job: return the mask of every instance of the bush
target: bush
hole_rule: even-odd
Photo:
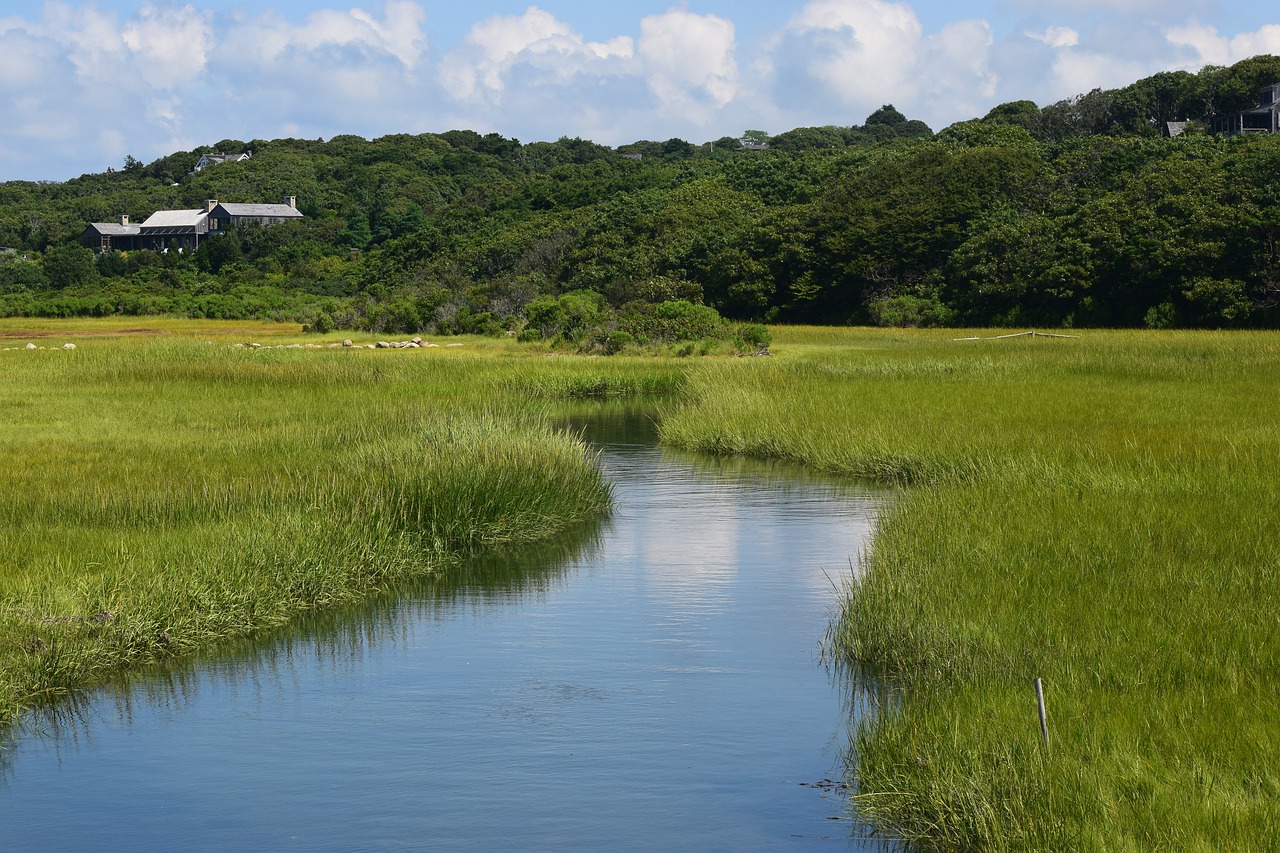
[[[620,326],[637,339],[659,344],[702,340],[708,338],[719,340],[727,337],[725,324],[716,310],[709,306],[692,303],[686,300],[671,300],[650,306],[637,302],[629,304],[627,314],[619,319]]]
[[[304,332],[309,332],[321,334],[327,334],[334,331],[335,327],[335,322],[332,316],[326,312],[321,312],[316,317],[314,321],[304,327]]]
[[[617,354],[635,343],[635,338],[629,332],[619,330],[610,333],[605,340],[605,352],[610,355]]]
[[[750,324],[741,326],[738,330],[738,338],[749,348],[757,351],[767,349],[771,343],[772,337],[767,327],[762,324]]]
[[[901,327],[934,327],[951,325],[955,320],[955,312],[934,297],[920,297],[908,295],[876,297],[868,302],[867,308],[873,322],[876,326]]]

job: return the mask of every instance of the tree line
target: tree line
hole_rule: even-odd
[[[545,318],[594,306],[597,344],[613,333],[665,328],[661,315],[694,316],[677,302],[741,321],[900,325],[1275,327],[1280,315],[1280,135],[1218,138],[1209,133],[1211,116],[1253,106],[1259,87],[1280,80],[1280,58],[1262,55],[1226,68],[1156,74],[1122,89],[1093,92],[1044,107],[1018,100],[937,132],[886,105],[859,125],[793,129],[773,136],[758,130],[697,145],[683,140],[644,141],[612,148],[575,138],[533,143],[468,131],[327,140],[232,140],[63,182],[6,182],[0,190],[0,315],[178,314],[204,317],[293,319],[317,328],[564,335]],[[302,222],[236,229],[191,253],[139,251],[96,255],[77,242],[87,224],[222,201],[276,201],[297,195]],[[190,172],[202,153],[245,151],[253,158]],[[1188,121],[1181,137],[1163,135],[1166,121]]]

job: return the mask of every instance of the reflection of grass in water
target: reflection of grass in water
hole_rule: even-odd
[[[902,690],[903,699],[858,732],[853,754],[864,815],[919,841],[925,849],[1280,849],[1280,626],[1275,607],[1280,598],[1280,475],[1280,339],[1275,334],[1084,332],[1082,339],[957,343],[952,332],[779,330],[773,360],[698,366],[689,385],[691,405],[669,413],[661,425],[664,440],[689,448],[788,459],[908,488],[884,515],[864,579],[853,587],[830,643],[851,661],[862,661]],[[1052,752],[1041,747],[1032,680],[1045,678]]]
[[[577,362],[627,388],[645,371],[661,373],[675,368],[633,360],[514,358],[455,351],[248,351],[174,338],[95,340],[72,352],[24,352],[3,362],[0,406],[0,532],[7,547],[0,563],[0,720],[127,669],[195,653],[278,628],[305,613],[343,604],[451,564],[455,557],[479,548],[541,539],[602,511],[609,493],[587,449],[575,436],[551,429],[548,408],[514,392],[524,380],[541,389],[546,375],[563,376]]]
[[[562,580],[572,564],[588,559],[599,545],[603,520],[597,516],[549,538],[515,547],[493,547],[448,562],[447,569],[406,578],[364,599],[307,613],[290,623],[252,638],[234,641],[203,661],[167,660],[102,685],[98,691],[73,693],[60,702],[42,705],[23,715],[15,733],[25,740],[41,740],[69,750],[91,739],[106,707],[119,719],[131,719],[141,706],[180,711],[197,699],[201,683],[210,680],[223,685],[292,683],[298,662],[307,658],[323,666],[340,667],[361,661],[369,649],[402,643],[415,622],[444,617],[463,606],[481,610],[544,594]],[[12,754],[0,743],[0,777],[8,774]]]

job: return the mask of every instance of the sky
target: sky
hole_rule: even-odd
[[[1197,70],[1263,53],[1280,54],[1280,2],[1256,0],[750,0],[543,0],[312,2],[289,0],[113,0],[28,2],[0,0],[0,180],[63,180],[123,165],[126,155],[144,161],[228,139],[323,138],[470,129],[531,142],[577,136],[607,145],[677,137],[698,143],[755,129],[777,134],[795,127],[858,124],[884,103],[939,130],[1010,100],[1031,99],[1042,106],[1097,88],[1116,88],[1163,70]]]

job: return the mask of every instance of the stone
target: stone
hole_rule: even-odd
[[[38,349],[36,345],[32,343],[28,343],[25,347],[25,349],[29,350],[33,350]]]
[[[353,343],[351,339],[347,339],[342,341],[341,346],[344,347],[352,347]]]
[[[62,348],[65,350],[75,350],[77,346],[73,343],[65,343]]]
[[[377,348],[391,348],[391,343],[384,341],[378,341],[374,346]]]

